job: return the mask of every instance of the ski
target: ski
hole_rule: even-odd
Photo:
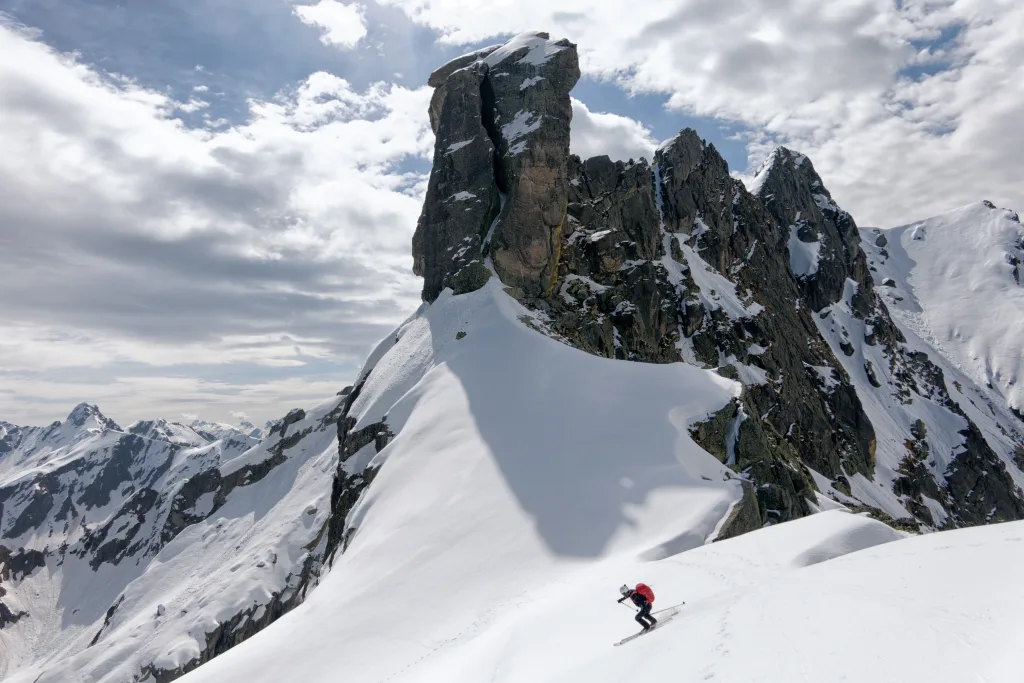
[[[652,628],[647,631],[641,631],[629,636],[618,642],[614,643],[614,646],[620,646],[638,637],[656,630],[675,617],[681,611],[677,608],[668,608],[662,611],[664,614]]]

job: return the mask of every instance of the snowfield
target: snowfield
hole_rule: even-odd
[[[1015,213],[981,201],[915,224],[879,231],[864,230],[864,247],[877,269],[876,284],[891,280],[891,286],[878,287],[895,318],[913,331],[981,387],[992,387],[1004,404],[1024,413],[1024,236],[1024,229]],[[885,246],[876,245],[877,235],[885,236]]]
[[[492,282],[482,290],[455,298],[449,291],[417,313],[375,351],[363,374],[368,378],[351,413],[364,426],[385,417],[396,438],[372,460],[382,468],[347,520],[354,531],[350,545],[306,602],[257,635],[181,679],[187,683],[306,681],[520,683],[585,681],[599,683],[645,680],[812,681],[1018,681],[1023,630],[1018,617],[1024,601],[1014,570],[1024,559],[1024,523],[912,538],[867,518],[838,509],[719,543],[706,544],[741,493],[734,474],[690,441],[686,427],[725,404],[739,388],[730,381],[684,364],[660,366],[604,360],[569,348],[521,324],[543,325]],[[654,633],[616,649],[611,644],[638,629],[627,609],[616,603],[618,585],[640,581],[654,586],[657,610],[686,601],[679,616]]]

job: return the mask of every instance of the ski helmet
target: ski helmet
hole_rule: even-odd
[[[630,594],[631,590],[628,586],[624,584],[620,588],[620,592],[623,596],[627,596]]]

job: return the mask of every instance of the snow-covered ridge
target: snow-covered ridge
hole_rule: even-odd
[[[373,353],[350,413],[356,428],[385,423],[395,436],[381,451],[358,456],[378,471],[347,517],[350,544],[309,600],[271,628],[185,677],[186,683],[330,679],[342,665],[353,680],[423,682],[613,681],[666,678],[789,681],[797,670],[810,679],[830,681],[851,673],[857,680],[959,682],[977,673],[1000,683],[1016,681],[1016,664],[1003,640],[981,634],[1002,633],[1013,642],[1023,633],[1013,614],[1024,605],[1012,587],[1024,552],[1022,522],[913,538],[863,516],[833,510],[711,545],[722,520],[740,504],[728,469],[689,442],[687,428],[702,410],[714,412],[738,387],[688,366],[627,363],[588,356],[521,326],[536,315],[513,302],[493,279],[483,290],[455,297],[448,291],[408,320]],[[618,584],[642,580],[655,587],[657,608],[686,602],[679,618],[623,649],[609,645],[636,628],[627,612],[612,604]],[[836,369],[814,366],[825,390],[834,387]],[[822,493],[812,502],[819,511],[838,506]],[[949,629],[927,629],[936,617],[952,623]],[[993,568],[978,582],[977,561]],[[907,639],[924,658],[906,656]],[[551,624],[559,624],[554,648]]]
[[[233,659],[231,651],[195,672],[201,679],[283,675],[274,662],[289,662],[289,678],[316,680],[342,659],[352,680],[382,680],[410,671],[424,680],[456,680],[450,675],[415,665],[443,641],[452,642],[438,661],[458,661],[476,634],[545,603],[543,590],[531,595],[531,586],[572,585],[609,561],[619,567],[676,556],[711,539],[742,496],[741,480],[691,440],[687,428],[730,401],[739,387],[735,382],[681,363],[664,366],[601,359],[548,338],[523,323],[533,316],[492,280],[482,290],[456,297],[447,291],[404,324],[375,352],[348,412],[353,432],[383,423],[395,437],[377,454],[370,446],[352,455],[376,471],[373,482],[347,516],[348,544],[317,591],[288,618],[287,638],[265,638]],[[360,615],[358,619],[319,620],[327,613]],[[395,621],[390,605],[402,604],[403,619]],[[458,586],[458,600],[442,586]]]

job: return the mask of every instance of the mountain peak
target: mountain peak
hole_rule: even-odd
[[[117,423],[103,415],[97,405],[82,402],[76,406],[69,414],[65,422],[77,427],[83,427],[90,419],[94,419],[98,426],[102,428],[120,431],[121,429]]]
[[[752,194],[764,198],[766,182],[772,177],[785,176],[790,176],[801,172],[807,175],[807,179],[812,185],[816,182],[820,185],[820,179],[814,169],[808,157],[802,153],[794,151],[784,146],[777,146],[768,156],[756,170],[748,189]]]

